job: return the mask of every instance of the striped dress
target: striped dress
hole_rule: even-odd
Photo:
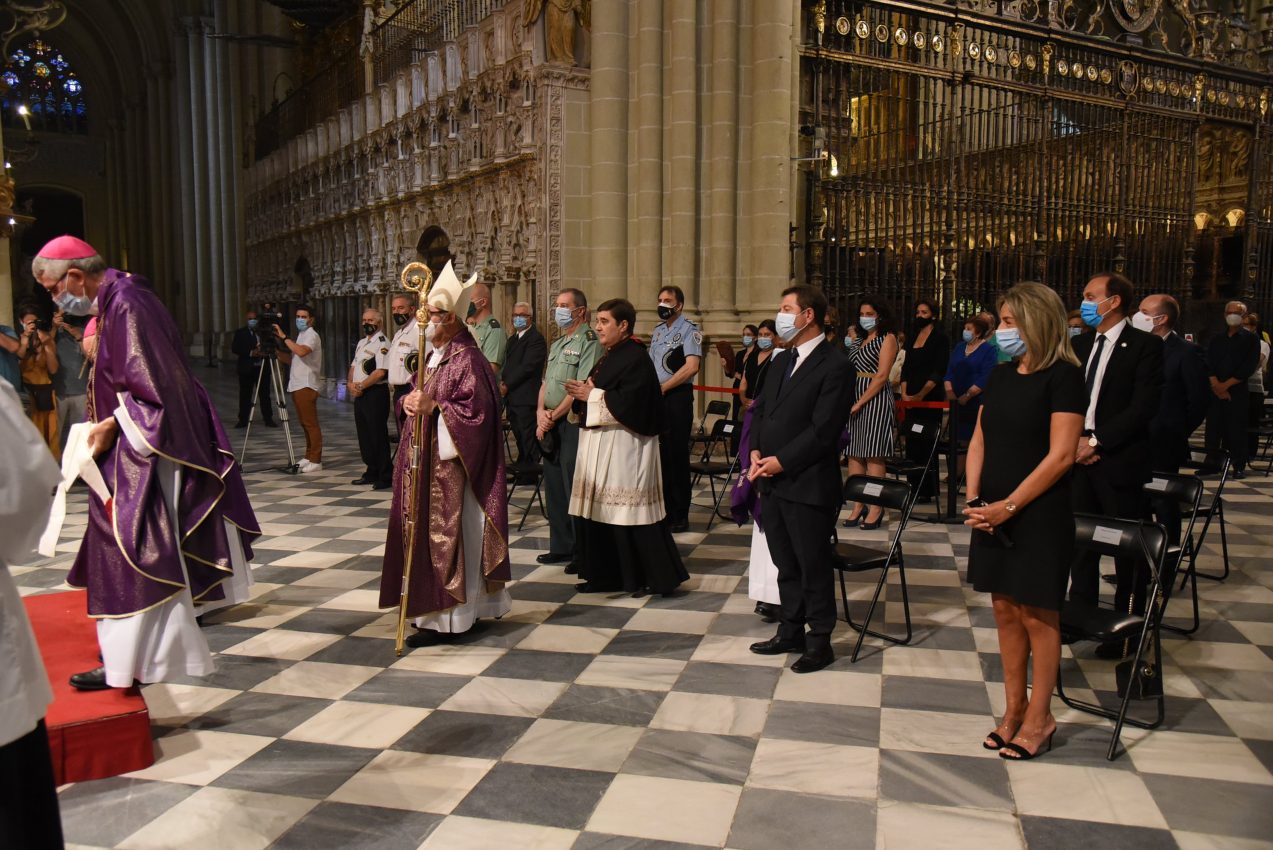
[[[866,404],[849,422],[850,438],[848,453],[850,457],[865,458],[888,457],[893,453],[895,414],[894,400],[891,389],[887,385]],[[848,354],[856,372],[856,398],[864,396],[880,364],[880,354],[884,339],[883,334],[854,347]]]

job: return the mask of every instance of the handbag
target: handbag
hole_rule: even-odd
[[[546,432],[542,438],[538,440],[539,445],[542,457],[549,462],[556,462],[560,448],[560,439],[555,428]]]
[[[27,388],[32,397],[35,409],[40,412],[50,412],[56,410],[56,404],[54,394],[54,389],[52,384],[28,384]]]

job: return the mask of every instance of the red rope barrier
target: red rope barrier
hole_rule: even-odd
[[[704,385],[693,385],[693,390],[703,392],[713,392],[731,394],[738,394],[739,392],[738,388],[726,387],[703,386]]]

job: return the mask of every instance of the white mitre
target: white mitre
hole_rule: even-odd
[[[453,268],[452,264],[449,260],[442,272],[437,276],[426,297],[426,303],[434,309],[452,313],[463,318],[468,308],[472,288],[477,281],[479,274],[475,273],[465,282],[461,283]]]

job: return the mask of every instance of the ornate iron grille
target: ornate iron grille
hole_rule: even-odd
[[[801,121],[809,167],[805,195],[805,272],[843,312],[868,291],[906,307],[919,297],[937,298],[952,318],[992,304],[996,295],[1020,279],[1040,279],[1074,304],[1090,274],[1103,268],[1125,272],[1145,290],[1171,291],[1184,302],[1244,295],[1267,307],[1273,294],[1273,183],[1269,176],[1270,96],[1267,77],[1241,68],[1202,64],[1197,58],[1255,62],[1255,53],[1215,40],[1216,26],[1155,18],[1117,42],[1097,37],[1101,26],[1125,23],[1120,18],[1048,20],[1047,6],[1072,9],[1074,4],[956,2],[927,4],[828,0],[805,3],[807,38],[802,58]],[[1164,51],[1196,53],[1184,60]]]

